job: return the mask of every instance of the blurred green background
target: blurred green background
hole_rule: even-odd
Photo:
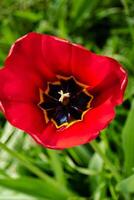
[[[55,35],[83,45],[89,49],[97,53],[113,57],[123,64],[129,75],[129,81],[123,104],[116,109],[116,117],[107,129],[103,130],[101,134],[97,140],[91,143],[62,151],[57,151],[45,149],[38,145],[26,134],[10,125],[6,120],[2,114],[0,114],[0,200],[42,200],[103,200],[134,200],[134,99],[134,24],[134,0],[39,0],[0,0],[0,66],[2,66],[11,45],[19,37],[29,32],[33,31]]]

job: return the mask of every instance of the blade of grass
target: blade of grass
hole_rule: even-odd
[[[87,150],[84,146],[80,145],[82,146],[76,146],[74,149],[74,150],[81,160],[84,166],[85,164],[87,166],[91,157],[90,154],[89,150],[88,152]]]
[[[129,76],[129,78],[127,88],[125,94],[125,99],[123,100],[128,100],[126,99],[131,98],[134,93],[134,77],[133,76]]]
[[[0,141],[4,143],[8,143],[8,142],[11,138],[12,137],[15,130],[15,126],[14,128],[9,122],[6,122],[4,127],[2,131],[2,135],[0,139]]]
[[[127,22],[128,24],[129,30],[131,37],[133,43],[134,41],[134,28],[132,24],[131,22],[130,24],[130,10],[129,9],[127,0],[121,0],[123,7],[124,5],[124,10],[126,17]]]
[[[47,149],[47,151],[50,157],[50,163],[55,175],[56,180],[60,183],[65,186],[66,184],[66,180],[65,175],[63,170],[62,165],[60,161],[60,158],[57,151],[53,150]]]
[[[126,174],[130,174],[132,173],[132,169],[134,166],[134,121],[133,123],[134,117],[134,98],[131,105],[131,108],[128,115],[125,125],[122,132],[122,137],[124,153],[125,157],[125,161],[124,166],[125,164],[125,170]]]
[[[4,144],[0,142],[0,148],[4,150],[12,156],[21,162],[23,166],[24,166],[36,175],[41,179],[48,183],[49,184],[51,184],[51,188],[52,187],[56,189],[60,192],[67,196],[70,196],[71,194],[71,193],[67,188],[63,187],[64,186],[60,184],[55,182],[55,180],[54,180],[47,175],[37,167],[27,160],[27,158],[23,155],[17,152],[10,149]]]
[[[75,162],[76,162],[80,165],[82,165],[87,166],[89,162],[90,156],[90,152],[88,151],[87,150],[84,146],[78,146],[73,148],[67,149],[67,151],[71,156]]]
[[[52,187],[51,183],[46,182],[43,180],[38,179],[34,178],[25,177],[21,177],[21,178],[14,179],[8,178],[0,179],[0,185],[13,190],[21,192],[25,194],[32,195],[30,196],[36,197],[47,198],[53,200],[57,199],[59,200],[68,199],[69,196],[64,193],[64,192],[57,189],[53,187]]]
[[[98,4],[100,0],[78,0],[76,4],[76,1],[74,0],[72,3],[71,18],[72,16],[73,24],[75,23],[75,27],[76,26],[80,24],[82,24],[82,22],[86,15],[87,16],[91,16],[91,13],[94,11]]]
[[[116,188],[117,190],[122,192],[125,193],[134,193],[134,175],[131,176],[125,179],[118,183]]]
[[[120,177],[121,179],[120,175],[113,164],[112,164],[105,154],[105,152],[104,154],[100,147],[98,143],[94,140],[94,142],[93,140],[90,144],[93,149],[98,153],[103,160],[104,162],[112,173],[117,181],[117,182],[120,181]]]

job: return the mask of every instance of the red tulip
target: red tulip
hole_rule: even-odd
[[[115,116],[114,107],[117,105],[122,103],[124,91],[127,83],[127,74],[119,63],[113,59],[105,56],[97,55],[79,45],[73,44],[65,40],[52,36],[35,33],[29,33],[16,41],[11,48],[5,63],[5,67],[0,70],[0,102],[1,108],[7,119],[11,124],[23,130],[29,134],[39,143],[48,148],[62,149],[86,143],[96,138],[99,134],[100,130],[104,129]]]

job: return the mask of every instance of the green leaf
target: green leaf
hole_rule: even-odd
[[[67,199],[70,197],[63,191],[53,187],[51,184],[51,183],[44,181],[40,179],[24,177],[22,178],[12,179],[10,178],[0,179],[0,185],[13,190],[18,191],[22,193],[23,193],[36,197],[48,198],[52,200],[62,200]]]
[[[134,100],[133,100],[131,105],[131,109],[130,110],[124,127],[123,130],[122,134],[123,146],[125,157],[125,170],[127,174],[131,174],[132,173],[132,169],[134,166],[134,121],[133,123],[134,117]]]
[[[2,188],[4,187],[0,186],[0,200],[43,200],[41,199],[43,198],[39,198],[37,199],[37,197],[33,197],[33,196],[18,192],[19,191],[15,191],[7,188]],[[45,200],[49,200],[45,198],[44,198],[42,199]]]
[[[39,170],[41,169],[35,166],[35,165],[28,161],[28,159],[22,154],[12,150],[9,148],[4,144],[0,142],[0,145],[1,149],[5,150],[6,152],[18,160],[28,169],[36,175],[46,183],[47,183],[54,189],[60,192],[61,194],[62,192],[67,196],[73,195],[72,194],[67,188],[60,184],[56,182],[55,181],[55,180],[46,174],[41,170]]]
[[[134,175],[131,176],[118,183],[116,188],[117,190],[122,192],[125,193],[134,193]]]

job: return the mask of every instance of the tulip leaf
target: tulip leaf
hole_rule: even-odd
[[[125,179],[118,183],[118,184],[116,188],[117,190],[122,192],[125,193],[134,193],[134,175],[131,176]]]
[[[125,157],[125,170],[127,174],[131,174],[132,170],[132,169],[134,166],[134,121],[133,123],[134,117],[134,101],[133,99],[131,106],[131,108],[128,115],[125,125],[123,129],[122,136],[123,142],[123,146]]]
[[[60,200],[67,199],[70,197],[63,191],[53,187],[51,184],[40,179],[35,178],[23,177],[15,179],[9,178],[0,179],[0,185],[6,187],[6,188],[21,192],[35,197],[46,198],[53,200],[57,199]],[[56,186],[56,183],[55,184]]]

